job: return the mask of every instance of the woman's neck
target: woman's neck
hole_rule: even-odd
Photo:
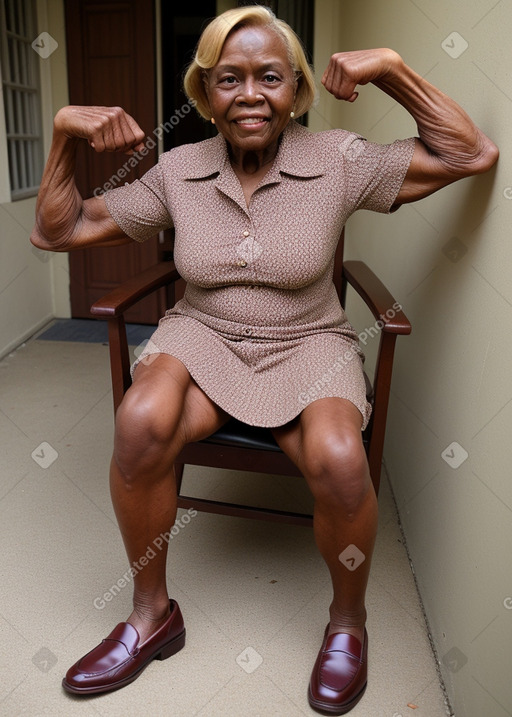
[[[276,142],[275,146],[268,147],[261,151],[247,151],[236,148],[234,149],[228,145],[228,151],[231,163],[235,171],[250,175],[255,175],[272,164],[277,154],[278,146]]]

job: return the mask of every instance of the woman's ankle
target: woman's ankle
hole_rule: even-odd
[[[158,622],[168,617],[170,611],[169,598],[166,589],[152,594],[135,591],[133,599],[133,614],[136,614],[139,619],[145,622]]]
[[[170,613],[169,602],[167,602],[167,607],[165,611],[155,609],[151,614],[146,611],[142,613],[135,607],[127,620],[138,632],[140,639],[140,644],[142,644],[150,638],[161,626],[167,619]]]
[[[353,611],[342,611],[331,604],[330,611],[330,618],[328,634],[341,633],[352,634],[362,642],[367,617],[367,613],[365,608]]]

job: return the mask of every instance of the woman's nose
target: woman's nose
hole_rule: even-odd
[[[264,101],[263,95],[261,94],[260,89],[257,82],[253,80],[249,79],[244,82],[240,87],[240,91],[237,97],[237,102],[240,104],[248,103],[252,104]]]

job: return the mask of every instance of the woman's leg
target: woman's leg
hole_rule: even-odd
[[[133,382],[117,412],[113,458],[111,463],[110,480],[112,500],[130,565],[138,564],[150,547],[155,554],[134,576],[134,609],[127,621],[137,628],[142,644],[165,620],[170,612],[166,581],[167,542],[163,541],[160,550],[155,548],[155,538],[169,532],[176,518],[177,500],[173,461],[185,443],[203,438],[216,431],[229,417],[210,400],[191,378],[185,366],[175,358],[161,354],[139,364],[136,369]]]
[[[337,398],[319,399],[307,406],[299,417],[289,425],[274,430],[274,434],[281,447],[300,468],[308,483],[315,500],[314,527],[316,543],[329,569],[333,587],[333,598],[330,608],[329,633],[352,633],[362,644],[366,619],[365,596],[377,527],[377,501],[371,480],[361,435],[362,417],[357,408],[349,401]]]

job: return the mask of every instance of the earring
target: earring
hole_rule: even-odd
[[[290,117],[293,118],[295,117],[295,112],[293,111],[290,112]]]
[[[210,120],[213,125],[215,125],[215,120],[212,116],[211,120]]]

